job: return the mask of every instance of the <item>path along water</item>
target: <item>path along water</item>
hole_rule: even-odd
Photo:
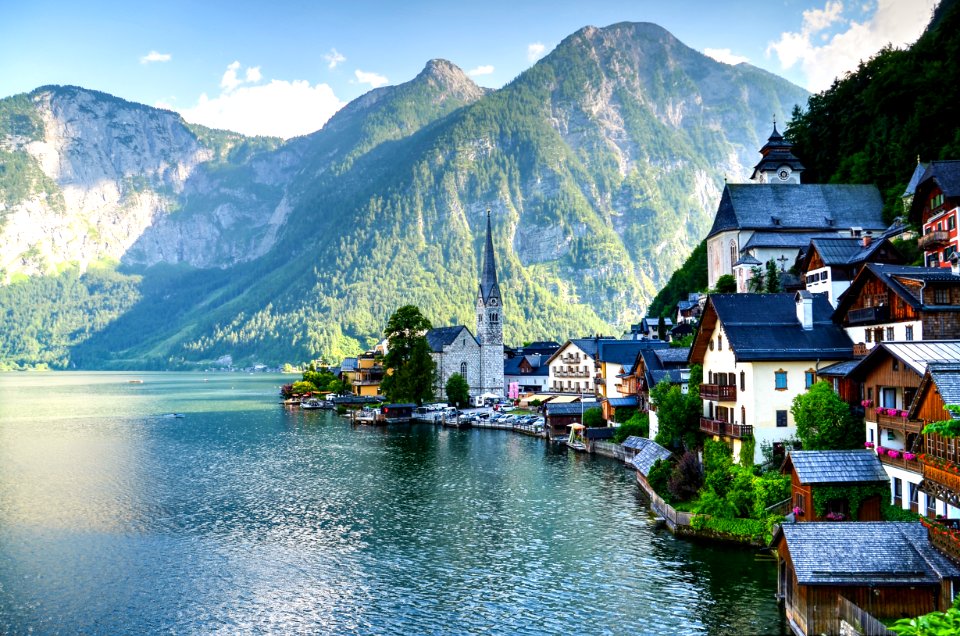
[[[0,633],[102,633],[561,634],[784,634],[784,626],[775,599],[775,565],[750,551],[684,542],[654,528],[630,471],[615,461],[552,450],[540,440],[501,431],[443,429],[427,425],[358,429],[327,411],[286,411],[276,403],[277,387],[290,376],[168,373],[0,373]]]

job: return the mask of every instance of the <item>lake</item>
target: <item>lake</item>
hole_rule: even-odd
[[[631,472],[618,462],[551,449],[541,440],[504,431],[440,429],[428,424],[359,429],[329,412],[288,410],[278,404],[277,388],[293,376],[183,373],[0,373],[0,632],[136,634],[158,633],[487,634],[786,634],[776,599],[775,562],[756,551],[687,542],[655,528]]]

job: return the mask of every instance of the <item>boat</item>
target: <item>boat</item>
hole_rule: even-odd
[[[315,398],[312,398],[301,401],[300,406],[302,409],[309,410],[313,410],[327,408],[319,399]]]
[[[134,384],[143,384],[144,381],[141,379],[132,379],[127,381],[129,382],[127,383]]]
[[[457,417],[443,419],[443,427],[447,428],[464,429],[470,428],[473,422],[469,419]]]
[[[584,424],[574,423],[567,426],[570,428],[570,433],[566,441],[567,447],[580,452],[586,451],[587,447],[583,435]]]
[[[168,413],[163,415],[163,417],[168,418],[172,418],[181,419],[185,417],[186,416],[182,413],[178,413],[174,412],[175,413]]]

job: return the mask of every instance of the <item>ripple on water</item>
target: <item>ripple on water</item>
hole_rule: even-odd
[[[191,373],[146,375],[144,385],[127,385],[120,375],[68,374],[63,394],[70,400],[57,404],[56,374],[38,384],[0,375],[0,415],[16,410],[17,418],[0,418],[0,625],[11,632],[64,633],[213,633],[456,634],[782,633],[783,628],[773,596],[775,577],[772,564],[754,562],[750,552],[704,549],[653,529],[630,473],[616,463],[546,450],[539,440],[493,431],[451,431],[422,426],[386,430],[356,429],[330,414],[287,411],[271,404],[276,386],[287,378],[216,376],[206,383]],[[42,414],[24,415],[38,391],[47,399]],[[169,411],[187,412],[184,419],[155,417]]]

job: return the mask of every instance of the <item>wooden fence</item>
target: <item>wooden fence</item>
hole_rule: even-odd
[[[838,633],[845,636],[859,635],[868,636],[897,636],[895,632],[888,629],[883,623],[849,600],[842,596],[838,596],[837,611]]]

